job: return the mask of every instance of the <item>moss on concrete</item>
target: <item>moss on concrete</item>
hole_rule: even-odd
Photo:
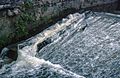
[[[28,10],[34,7],[33,6],[32,2],[28,1],[25,1],[25,2],[22,6],[23,11],[22,12],[17,18],[16,16],[16,21],[14,23],[15,28],[16,32],[15,30],[16,34],[16,36],[19,37],[24,36],[28,34],[28,26],[33,23],[35,22],[35,16]]]

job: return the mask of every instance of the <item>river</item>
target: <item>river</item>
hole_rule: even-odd
[[[107,13],[103,13],[86,11],[86,12],[80,14],[80,13],[71,14],[59,21],[54,25],[53,25],[46,29],[42,32],[26,40],[22,43],[18,44],[18,55],[17,60],[12,62],[13,63],[3,65],[1,69],[0,70],[0,78],[120,78],[120,16],[118,15]],[[5,56],[7,52],[7,48],[4,48],[1,54],[1,58],[0,62],[3,63],[5,62]]]

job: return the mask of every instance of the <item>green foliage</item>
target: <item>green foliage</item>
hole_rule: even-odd
[[[24,8],[23,11],[20,16],[17,17],[15,24],[16,31],[16,35],[20,37],[23,36],[27,35],[28,33],[28,28],[27,28],[30,24],[35,22],[35,17],[31,11],[29,10],[34,7],[33,6],[33,5],[32,1],[28,0],[26,0],[24,4],[23,3],[22,8]]]
[[[19,36],[27,35],[28,33],[27,34],[26,24],[27,26],[26,22],[25,22],[20,18],[18,22],[17,20],[15,24],[16,28],[16,34]]]
[[[47,11],[48,7],[47,5],[43,5],[45,6],[41,7],[41,11],[42,13],[46,11]]]
[[[22,8],[25,8],[25,10],[29,9],[33,7],[33,5],[32,1],[30,1],[26,0],[22,6]]]
[[[45,16],[43,17],[42,17],[39,19],[45,23],[47,23],[52,20],[50,16]]]
[[[5,36],[0,37],[0,47],[3,47],[9,40],[8,41],[8,36],[4,35]]]
[[[16,30],[16,34],[19,36],[24,36],[28,34],[28,28],[27,30],[28,25],[32,22],[34,22],[34,18],[31,14],[27,13],[22,13],[16,20],[15,24]]]

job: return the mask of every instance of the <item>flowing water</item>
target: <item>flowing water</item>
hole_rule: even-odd
[[[2,66],[0,70],[0,78],[120,78],[120,26],[120,16],[112,14],[106,13],[90,12],[86,12],[81,14],[79,13],[71,14],[62,20],[42,32],[18,45],[18,56],[17,60],[12,62],[12,63],[4,65],[5,60],[3,60],[8,50],[8,48],[4,48],[1,54],[1,58],[0,62]]]

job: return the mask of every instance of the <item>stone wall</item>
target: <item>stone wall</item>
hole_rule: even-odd
[[[42,31],[43,29],[47,27],[50,23],[54,23],[54,21],[65,16],[70,13],[72,13],[79,10],[82,10],[82,8],[86,8],[94,6],[110,4],[114,3],[118,0],[0,0],[0,48],[9,44],[13,42],[15,42],[23,39],[27,37],[32,36],[33,33]],[[116,4],[114,5],[109,8],[114,8],[115,5],[116,7]]]

